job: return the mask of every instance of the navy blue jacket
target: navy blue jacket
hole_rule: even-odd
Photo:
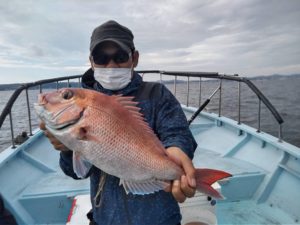
[[[93,217],[98,225],[175,225],[180,223],[181,217],[178,204],[170,192],[160,191],[153,194],[143,195],[138,195],[126,194],[123,187],[119,185],[119,178],[109,175],[107,176],[101,198],[101,207],[95,207],[95,202],[94,198],[97,192],[101,171],[93,166],[89,173],[90,178],[91,200],[93,207]],[[135,100],[139,102],[139,106],[146,120],[159,138],[165,147],[175,146],[181,148],[191,159],[197,145],[189,129],[186,118],[181,108],[179,103],[169,90],[163,85],[158,83],[154,85],[150,94],[142,97],[141,86],[143,83],[141,76],[135,73],[131,82],[122,90],[115,92],[105,89],[97,82],[93,79],[93,72],[90,68],[84,75],[82,81],[83,87],[97,90],[108,95],[117,94],[121,94],[125,96],[135,96]],[[78,179],[73,170],[71,153],[61,153],[60,161],[60,165],[65,174]]]

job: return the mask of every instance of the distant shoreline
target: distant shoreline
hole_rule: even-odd
[[[296,77],[300,77],[300,74],[280,75],[282,74],[275,74],[271,75],[262,75],[251,77],[245,77],[251,80],[270,79],[287,78]],[[16,89],[25,83],[13,83],[11,84],[0,84],[0,91],[3,91],[14,90]],[[56,89],[56,83],[51,83],[49,84],[43,84],[43,89]],[[60,82],[59,84],[59,88],[66,87],[67,87],[67,82]],[[70,87],[78,87],[78,83],[76,82],[69,82]],[[175,81],[173,80],[163,80],[163,83],[172,83]],[[215,81],[213,80],[202,80],[205,82],[209,81],[210,82]],[[185,82],[186,81],[178,80],[177,81],[178,83],[183,82]],[[38,89],[38,87],[34,87],[36,88],[31,88],[34,89]],[[193,80],[190,81],[193,82]]]
[[[23,83],[16,83],[12,84],[0,84],[0,91],[6,91],[15,90],[19,87],[23,85]],[[55,89],[57,88],[56,83],[50,83],[48,84],[43,84],[42,87],[44,89]],[[68,83],[66,82],[60,82],[59,84],[59,88],[67,87],[68,85]],[[69,82],[69,87],[78,87],[78,82]],[[39,86],[35,86],[37,87],[32,87],[29,89],[34,90],[40,89],[39,88]]]

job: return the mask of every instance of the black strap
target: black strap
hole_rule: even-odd
[[[134,100],[138,102],[141,101],[153,98],[158,98],[160,97],[161,87],[162,87],[160,83],[152,82],[142,82],[142,83],[137,92],[135,96],[136,96]]]
[[[86,214],[88,215],[86,215],[90,222],[89,225],[97,225],[97,224],[93,219],[93,213],[92,209]]]

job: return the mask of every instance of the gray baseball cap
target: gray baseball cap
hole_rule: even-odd
[[[97,45],[106,41],[111,41],[117,44],[118,45],[123,49],[128,52],[129,52],[135,49],[133,41],[134,37],[134,36],[130,30],[126,27],[121,25],[115,21],[111,20],[110,20],[95,28],[93,32],[91,37],[90,48],[91,55],[93,51]]]

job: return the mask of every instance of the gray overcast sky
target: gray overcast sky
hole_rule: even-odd
[[[300,73],[300,0],[163,0],[130,0],[126,1],[110,0],[105,1],[95,0],[67,0],[63,1],[55,0],[48,1],[44,0],[0,0],[0,83],[24,82],[65,75],[82,74],[89,66],[89,41],[92,30],[97,26],[108,20],[113,19],[130,28],[135,36],[135,44],[140,53],[139,69],[183,70],[196,71],[207,71],[225,73],[236,73],[246,76],[265,75],[277,73],[284,74]]]

